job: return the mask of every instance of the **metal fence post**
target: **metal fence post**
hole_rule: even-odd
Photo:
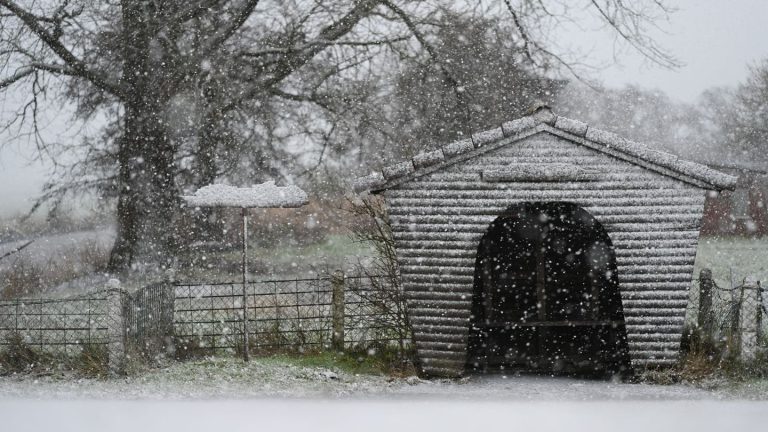
[[[120,288],[120,282],[116,279],[110,279],[107,284],[108,289],[106,303],[106,315],[108,322],[108,367],[111,375],[119,375],[124,371],[125,349],[125,328],[122,299],[123,294]]]
[[[90,345],[92,340],[92,334],[93,320],[91,314],[92,316],[92,302],[90,294],[87,299],[88,304],[87,317],[88,324],[87,337],[87,341],[88,345]]]
[[[345,278],[344,273],[340,270],[336,270],[331,277],[332,293],[332,344],[332,349],[336,351],[344,351],[344,331],[345,303],[344,292]]]
[[[741,359],[744,361],[750,361],[754,360],[756,356],[758,337],[758,317],[760,308],[758,290],[760,289],[758,281],[752,277],[747,277],[744,280],[741,290],[739,321],[740,345]]]
[[[250,356],[249,349],[249,333],[247,299],[247,288],[248,284],[247,279],[247,248],[248,234],[247,232],[248,216],[246,208],[242,208],[241,212],[242,216],[242,298],[242,312],[243,316],[242,320],[243,334],[242,342],[243,346],[243,359],[245,362],[249,361]]]
[[[713,336],[714,324],[714,319],[712,307],[712,294],[714,283],[712,277],[712,271],[706,268],[701,270],[699,278],[699,289],[700,287],[699,298],[698,325],[701,337],[706,340],[710,340]]]
[[[161,323],[162,327],[161,332],[164,342],[163,346],[165,353],[171,353],[175,352],[176,348],[174,344],[173,332],[174,322],[175,300],[175,285],[176,283],[175,272],[167,272],[165,284],[162,293],[162,316]]]

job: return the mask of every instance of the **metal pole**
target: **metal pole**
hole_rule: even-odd
[[[343,271],[337,269],[331,277],[332,295],[332,337],[331,341],[332,349],[337,352],[343,352],[345,347],[344,321],[345,317],[345,277]]]
[[[242,301],[243,323],[243,358],[245,362],[249,361],[249,341],[248,328],[247,305],[247,215],[246,208],[242,208],[242,286]]]

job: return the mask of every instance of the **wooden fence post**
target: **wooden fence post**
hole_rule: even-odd
[[[712,270],[705,268],[700,271],[699,282],[699,286],[700,290],[699,297],[698,325],[701,339],[708,341],[713,338],[714,323],[714,316],[712,308],[712,293],[714,284],[712,277]]]
[[[758,291],[760,289],[758,281],[752,277],[746,277],[742,285],[741,290],[739,322],[740,344],[741,359],[744,361],[751,361],[755,359],[757,349],[758,335],[758,318],[761,305],[759,301],[760,297]]]
[[[331,345],[333,350],[340,352],[344,350],[344,328],[345,306],[345,296],[344,292],[345,286],[345,278],[344,273],[340,270],[336,270],[331,277],[332,295],[332,336]]]

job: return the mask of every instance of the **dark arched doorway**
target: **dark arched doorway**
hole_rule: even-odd
[[[476,370],[507,369],[552,373],[602,375],[626,372],[629,367],[625,325],[618,284],[616,261],[611,241],[605,229],[585,210],[574,204],[562,202],[535,202],[513,205],[492,223],[479,243],[475,271],[471,326],[468,349],[468,367]]]

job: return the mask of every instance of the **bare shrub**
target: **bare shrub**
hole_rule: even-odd
[[[670,368],[643,371],[640,379],[659,384],[669,384],[683,381],[696,384],[710,382],[718,379],[724,382],[740,381],[768,377],[768,353],[765,349],[768,345],[768,338],[758,342],[758,346],[763,347],[753,360],[745,361],[741,359],[739,333],[734,323],[738,323],[738,315],[732,304],[725,307],[713,308],[712,322],[716,323],[713,334],[709,334],[701,328],[695,325],[685,326],[681,343],[679,363]]]
[[[412,335],[411,327],[408,317],[404,293],[400,284],[399,271],[392,231],[383,200],[374,196],[368,196],[358,199],[350,199],[350,211],[356,219],[356,223],[352,224],[352,238],[356,241],[372,245],[376,253],[370,263],[357,263],[355,272],[367,278],[364,284],[347,284],[372,310],[375,320],[374,327],[384,328],[397,340],[398,356],[404,364],[413,360],[412,344],[408,343]],[[382,347],[378,347],[381,352],[390,351]]]
[[[70,371],[82,376],[93,377],[105,377],[108,373],[108,354],[107,347],[102,344],[83,344],[78,354],[73,356],[49,353],[33,347],[26,343],[21,335],[17,333],[12,333],[6,339],[5,343],[0,350],[0,375],[34,373],[49,373],[54,370],[61,371]]]
[[[0,299],[4,300],[18,298],[33,295],[41,292],[44,285],[43,278],[43,270],[40,266],[36,265],[26,256],[22,256],[17,258],[11,267],[0,274]]]
[[[105,270],[108,258],[108,250],[93,239],[82,243],[68,255],[54,256],[43,262],[36,261],[30,254],[21,254],[11,259],[13,260],[7,269],[0,271],[0,299],[11,299],[41,294],[47,290],[58,285],[92,273]]]
[[[76,263],[79,267],[79,271],[82,273],[90,273],[104,271],[106,270],[108,262],[108,249],[94,240],[88,240],[81,245],[77,253],[79,258]]]
[[[175,360],[182,361],[193,360],[203,358],[214,354],[212,349],[204,344],[199,337],[173,337],[173,352]]]
[[[44,354],[30,347],[18,333],[13,333],[6,337],[5,344],[0,351],[0,373],[4,375],[15,373],[29,373],[44,368],[51,363],[50,356]]]
[[[102,344],[84,344],[82,348],[81,352],[75,357],[70,360],[70,364],[73,370],[85,376],[94,377],[104,377],[108,376],[109,370],[108,358],[109,358],[107,346]]]

